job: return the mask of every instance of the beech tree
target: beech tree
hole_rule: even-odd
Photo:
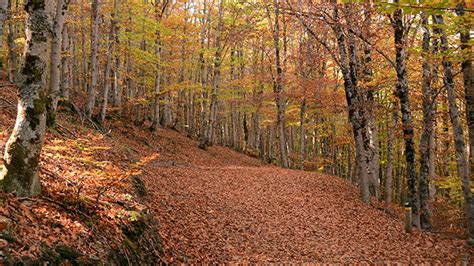
[[[56,0],[56,8],[53,20],[52,31],[51,45],[50,74],[50,82],[48,91],[47,114],[47,124],[52,127],[55,123],[55,119],[59,96],[60,96],[60,85],[62,70],[62,42],[66,42],[68,41],[63,39],[63,32],[65,15],[67,8],[69,0]]]
[[[464,199],[469,232],[471,237],[474,236],[470,233],[474,232],[474,203],[472,198],[470,165],[469,164],[464,135],[464,130],[459,118],[460,114],[456,102],[456,94],[454,90],[454,83],[452,62],[447,57],[447,53],[449,46],[447,36],[442,27],[444,23],[442,15],[434,15],[433,19],[436,25],[435,30],[440,40],[441,51],[445,54],[442,60],[444,75],[443,81],[447,92],[449,111],[450,119],[453,127],[453,131],[456,155],[457,164],[462,184],[462,188]]]
[[[463,1],[457,5],[457,15],[463,19],[460,29],[460,47],[462,52],[463,58],[461,65],[463,76],[463,84],[465,93],[466,107],[466,114],[469,136],[470,166],[470,177],[464,176],[465,179],[463,183],[464,198],[465,198],[467,208],[466,208],[468,220],[468,227],[470,242],[474,242],[474,200],[468,191],[467,192],[464,186],[470,186],[469,182],[472,182],[474,173],[474,75],[472,65],[472,61],[470,57],[472,51],[470,41],[470,29],[472,26],[472,16],[470,17],[465,10],[466,3]]]
[[[9,5],[9,0],[1,0],[0,3],[0,36],[2,36],[4,35],[5,23],[7,17]],[[4,47],[3,46],[3,41],[0,41],[0,48]],[[3,63],[2,66],[3,68]]]
[[[286,104],[286,100],[284,96],[284,87],[283,83],[284,75],[282,64],[280,45],[281,41],[280,40],[280,11],[279,0],[273,0],[274,18],[273,22],[270,15],[270,7],[267,6],[267,14],[269,22],[271,27],[273,38],[273,43],[275,51],[275,61],[276,73],[274,78],[273,76],[273,90],[275,94],[275,99],[277,107],[277,123],[279,143],[281,162],[282,167],[286,168],[290,167],[289,166],[287,151],[287,145],[285,129],[285,120]]]
[[[409,33],[411,25],[411,18],[403,14],[403,9],[397,8],[394,12],[391,21],[394,32],[394,37],[396,53],[396,69],[397,75],[396,94],[400,101],[400,107],[402,119],[405,145],[405,152],[407,168],[408,200],[413,211],[413,223],[418,227],[420,227],[420,220],[417,181],[414,141],[414,129],[413,125],[409,94],[409,89],[407,71],[407,49]]]
[[[94,110],[96,99],[96,94],[98,90],[98,65],[99,27],[99,10],[100,0],[93,0],[92,3],[92,19],[91,17],[92,22],[91,43],[91,79],[90,86],[88,86],[88,98],[85,113],[89,118],[92,116]]]
[[[431,227],[430,216],[430,211],[427,203],[429,195],[430,163],[431,163],[430,157],[433,155],[430,150],[432,147],[430,143],[433,132],[433,107],[436,99],[432,98],[432,90],[431,86],[432,82],[430,57],[430,41],[431,35],[428,26],[428,17],[424,14],[422,14],[423,33],[422,46],[423,59],[422,68],[422,73],[423,79],[422,83],[423,103],[423,122],[422,135],[420,141],[420,176],[419,180],[420,194],[420,226],[425,229]]]
[[[26,44],[25,45],[24,62],[19,73],[19,96],[17,116],[15,126],[6,146],[4,158],[5,162],[0,175],[2,182],[3,190],[21,196],[30,196],[39,194],[41,190],[40,180],[38,175],[39,159],[43,144],[46,126],[47,68],[49,60],[47,52],[48,46],[50,25],[48,17],[49,2],[42,0],[28,1],[24,2],[27,16],[25,27]]]

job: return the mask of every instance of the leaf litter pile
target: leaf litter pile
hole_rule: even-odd
[[[352,263],[356,262],[379,263],[453,263],[472,262],[470,255],[472,251],[465,248],[465,241],[437,234],[416,232],[409,234],[404,232],[403,221],[397,211],[376,206],[365,206],[359,199],[358,190],[342,179],[326,175],[283,169],[261,163],[257,160],[223,147],[214,146],[205,151],[198,148],[198,143],[174,131],[161,129],[155,134],[116,120],[109,126],[111,131],[105,134],[86,127],[71,115],[60,114],[58,130],[48,133],[45,147],[43,151],[40,175],[42,179],[43,195],[35,198],[13,198],[7,195],[1,195],[0,217],[0,256],[9,252],[13,256],[39,258],[47,247],[67,246],[96,260],[105,260],[109,250],[122,250],[128,243],[122,232],[124,227],[144,212],[150,213],[158,223],[153,229],[161,234],[162,247],[152,252],[166,263],[211,263],[273,263]],[[2,153],[15,118],[15,107],[0,108],[0,148]],[[4,90],[0,96],[11,102],[15,102],[15,95]]]

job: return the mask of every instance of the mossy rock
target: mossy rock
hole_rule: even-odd
[[[17,241],[16,237],[11,234],[10,232],[6,231],[0,233],[0,238],[5,240],[10,243],[13,243]]]
[[[137,220],[132,222],[129,224],[122,227],[123,236],[122,243],[122,247],[114,250],[109,250],[108,261],[107,265],[110,263],[118,265],[152,265],[163,264],[160,257],[163,251],[161,244],[161,238],[159,235],[157,228],[157,223],[151,215],[141,214]]]

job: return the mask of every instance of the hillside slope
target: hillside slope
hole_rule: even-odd
[[[402,220],[396,215],[361,203],[357,189],[339,178],[320,174],[289,170],[262,164],[257,160],[223,147],[213,146],[207,152],[198,148],[198,143],[171,130],[160,129],[156,134],[114,119],[103,133],[76,115],[63,112],[59,116],[59,127],[48,134],[42,157],[42,170],[43,196],[31,199],[1,195],[3,203],[0,208],[0,251],[5,260],[81,260],[91,264],[101,261],[137,263],[178,262],[250,262],[254,263],[273,262],[299,263],[304,262],[351,263],[363,261],[373,263],[392,262],[407,263],[436,262],[440,263],[469,261],[470,257],[462,240],[445,238],[435,234],[415,232],[411,234],[404,233]],[[15,107],[15,90],[7,84],[0,84],[0,156],[14,123]]]

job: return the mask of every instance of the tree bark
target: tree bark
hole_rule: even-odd
[[[108,103],[110,87],[111,85],[111,78],[110,80],[111,73],[113,56],[114,50],[116,27],[117,22],[115,18],[115,14],[118,9],[118,0],[114,0],[113,5],[113,9],[111,15],[111,22],[109,34],[108,39],[106,63],[105,67],[104,80],[103,98],[100,116],[99,121],[102,125],[105,120]]]
[[[349,120],[352,125],[356,150],[356,158],[359,177],[359,185],[363,202],[368,203],[370,202],[369,179],[367,167],[367,157],[368,155],[364,144],[364,140],[367,136],[363,130],[367,127],[364,123],[363,114],[359,105],[359,98],[357,90],[357,77],[355,67],[357,65],[354,59],[356,54],[354,45],[352,42],[350,49],[346,48],[346,38],[340,25],[336,23],[333,28],[338,46],[338,50],[340,58],[340,66],[344,82],[344,86],[346,99],[349,110],[348,111]],[[332,0],[334,19],[339,19],[339,11],[335,0]],[[349,57],[346,50],[350,51],[350,55]]]
[[[17,46],[15,43],[15,33],[16,29],[15,24],[12,19],[13,9],[12,11],[11,1],[8,1],[8,14],[9,18],[8,29],[8,34],[7,38],[8,48],[9,70],[8,69],[9,81],[12,82],[12,83],[16,81],[16,77],[18,72],[17,69],[17,62],[18,58],[17,53]]]
[[[380,163],[379,154],[378,131],[376,121],[376,106],[374,99],[374,88],[370,86],[364,85],[358,93],[360,98],[363,110],[362,109],[363,120],[365,120],[364,131],[364,144],[365,152],[367,155],[366,159],[368,169],[367,169],[369,180],[369,190],[371,195],[379,199],[380,189]],[[363,32],[365,39],[369,41],[361,44],[363,51],[363,58],[358,61],[356,52],[351,53],[351,58],[354,64],[353,68],[357,70],[356,66],[361,65],[362,78],[365,84],[369,84],[373,81],[372,60],[372,45],[370,44],[372,37],[372,35],[370,31],[372,23],[372,10],[373,8],[369,2],[364,7]],[[349,44],[355,43],[352,39],[354,34],[350,30],[349,35]]]
[[[161,20],[164,12],[165,12],[168,2],[169,1],[165,1],[162,5],[157,4],[162,1],[157,1],[155,4],[155,20],[158,25],[157,29],[155,33],[156,34],[155,41],[155,61],[156,59],[155,68],[155,78],[154,91],[153,104],[152,108],[153,114],[152,116],[153,118],[150,130],[156,131],[160,124],[160,108],[161,76],[161,56],[162,48],[160,26]]]
[[[208,144],[207,133],[208,125],[207,120],[208,99],[207,76],[206,61],[204,57],[205,41],[210,36],[206,36],[206,25],[210,25],[210,11],[207,10],[207,1],[203,1],[203,16],[201,20],[202,28],[201,30],[200,43],[201,50],[199,54],[200,79],[202,95],[200,133],[199,136],[200,140],[199,147],[202,149],[207,149]],[[207,11],[207,20],[205,17]]]
[[[94,109],[96,97],[96,93],[98,90],[98,62],[99,28],[99,0],[92,0],[92,22],[91,45],[91,82],[88,93],[86,108],[85,113],[87,117],[91,118]]]
[[[38,195],[41,191],[41,186],[38,174],[39,159],[44,141],[45,130],[46,126],[46,96],[47,86],[46,82],[48,58],[47,50],[48,46],[50,25],[47,12],[47,2],[44,0],[28,0],[25,4],[25,10],[27,15],[25,29],[26,42],[25,49],[25,59],[19,74],[19,97],[17,117],[14,129],[6,145],[4,159],[5,161],[4,166],[0,173],[0,179],[4,191],[15,194],[18,196],[29,196]]]
[[[276,66],[276,77],[273,82],[274,84],[274,91],[276,95],[277,115],[277,127],[279,140],[280,156],[281,165],[284,169],[289,167],[287,146],[287,142],[285,132],[285,124],[286,102],[286,97],[284,96],[283,75],[284,75],[281,61],[280,40],[280,32],[279,15],[280,13],[278,0],[274,0],[273,5],[275,9],[275,15],[272,32],[275,52]],[[269,19],[271,17],[268,15]]]
[[[5,26],[5,22],[8,16],[9,11],[8,9],[10,0],[0,0],[0,37],[2,37],[0,40],[0,49],[4,48],[3,47],[3,38]],[[0,62],[0,67],[4,68],[3,67],[3,62]]]
[[[50,71],[50,81],[48,93],[47,110],[47,125],[51,127],[55,125],[55,119],[58,101],[60,93],[61,67],[62,59],[61,61],[62,41],[62,36],[64,23],[64,19],[68,4],[68,0],[56,0],[56,9],[54,18],[53,23],[52,32],[51,53],[50,60],[51,64]]]
[[[88,67],[86,47],[85,23],[84,15],[84,0],[79,0],[80,2],[80,13],[81,31],[81,35],[82,63],[82,77],[81,81],[82,87],[85,91],[89,92],[88,81]]]
[[[394,37],[396,53],[396,69],[397,75],[396,94],[400,101],[400,106],[402,117],[403,129],[405,144],[405,152],[407,172],[408,195],[408,200],[413,212],[413,224],[418,228],[420,228],[420,223],[419,204],[417,187],[416,164],[415,159],[414,136],[414,131],[411,112],[409,94],[409,85],[408,85],[406,65],[407,57],[406,52],[409,29],[404,22],[402,11],[401,9],[396,9],[393,14],[392,21],[392,26],[394,30]]]
[[[427,229],[431,227],[430,215],[430,211],[428,202],[429,198],[430,169],[431,157],[432,153],[431,151],[432,145],[430,145],[433,127],[432,128],[433,122],[432,112],[433,102],[431,88],[431,83],[432,79],[431,72],[431,66],[429,61],[430,49],[430,41],[431,35],[428,26],[428,18],[423,13],[422,17],[422,21],[424,32],[422,42],[422,73],[423,81],[422,79],[423,111],[423,128],[419,146],[420,152],[420,171],[419,186],[420,208],[420,224],[422,229]]]
[[[463,194],[469,234],[470,242],[473,242],[474,230],[474,203],[472,198],[471,185],[471,176],[464,135],[464,130],[460,121],[459,112],[456,102],[456,97],[454,85],[452,63],[445,55],[442,60],[444,75],[444,84],[447,91],[448,99],[449,113],[453,129],[457,163],[462,185]],[[443,54],[447,55],[449,46],[446,34],[442,27],[444,23],[442,15],[434,15],[433,19],[436,25],[435,32],[439,35],[441,51]]]
[[[471,181],[474,179],[474,75],[471,61],[469,55],[472,55],[472,48],[470,42],[470,29],[472,25],[472,17],[465,13],[465,3],[463,2],[458,5],[457,14],[464,19],[465,26],[461,28],[460,35],[461,48],[464,58],[461,65],[463,74],[463,83],[465,92],[466,108],[466,117],[468,126],[469,134],[470,167]],[[471,209],[467,216],[469,220],[468,223],[468,227],[469,237],[471,244],[474,243],[474,213],[473,200],[471,195],[469,205]]]
[[[306,97],[304,97],[301,104],[300,109],[300,170],[304,170],[305,150],[305,131],[304,124],[305,120],[306,102]]]
[[[393,110],[391,114],[391,124],[389,130],[389,137],[387,149],[387,160],[386,175],[384,193],[385,199],[385,203],[388,207],[392,202],[392,195],[393,173],[394,149],[395,139],[395,135],[398,119],[398,102],[394,102]]]
[[[221,74],[222,52],[222,35],[223,13],[223,0],[219,0],[218,18],[216,32],[215,51],[213,80],[212,84],[210,108],[209,112],[209,116],[208,135],[206,136],[208,145],[212,145],[214,141],[214,132],[216,125],[216,116],[218,100],[218,93],[220,85]]]
[[[70,49],[72,49],[71,45],[70,44],[70,40],[67,27],[66,26],[63,28],[62,43],[62,51],[63,55],[61,61],[61,76],[60,89],[61,97],[65,98],[65,99],[69,100],[69,92],[72,82],[70,73],[71,61]]]

